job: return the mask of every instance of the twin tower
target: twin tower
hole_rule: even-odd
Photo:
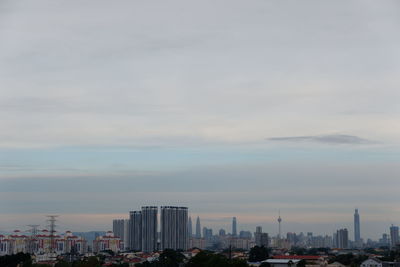
[[[160,232],[158,232],[158,206],[143,206],[140,211],[130,211],[129,228],[129,249],[139,251],[150,252],[167,249],[182,250],[188,250],[189,238],[187,229],[188,221],[188,207],[164,206],[160,206]]]

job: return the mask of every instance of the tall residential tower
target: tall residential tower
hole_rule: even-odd
[[[157,245],[157,229],[158,223],[157,225],[158,220],[157,217],[158,211],[158,207],[154,206],[144,206],[146,207],[142,207],[141,213],[142,233],[142,251],[145,252],[152,252],[158,250]]]
[[[169,249],[178,250],[187,250],[188,246],[188,207],[162,206],[160,211],[161,237],[161,250]]]
[[[130,250],[141,251],[142,249],[142,215],[141,211],[130,211],[129,216],[130,216],[129,223],[129,246],[128,246]]]

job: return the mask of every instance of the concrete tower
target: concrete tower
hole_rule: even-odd
[[[195,237],[197,238],[201,238],[201,228],[200,219],[201,218],[197,217],[196,224],[196,232]]]
[[[162,206],[160,211],[161,237],[161,250],[169,249],[178,250],[187,250],[189,241],[188,236],[188,207]]]
[[[390,228],[390,234],[391,246],[392,248],[399,244],[400,242],[399,231],[399,227],[392,224]]]
[[[360,217],[358,211],[358,209],[355,209],[354,218],[354,240],[357,247],[360,247],[361,245],[360,228]]]
[[[232,222],[232,236],[235,237],[237,236],[237,222],[236,217],[233,217]]]
[[[188,230],[188,237],[191,238],[192,238],[193,234],[192,229],[192,221],[190,216],[189,215],[188,222],[188,228],[187,226]]]
[[[280,212],[279,210],[279,215],[278,220],[277,220],[279,225],[278,238],[280,241],[281,237],[281,224],[282,220],[280,216]]]
[[[130,211],[129,228],[129,249],[137,251],[141,251],[142,249],[142,222],[141,211]]]
[[[157,250],[157,230],[158,226],[157,222],[158,222],[157,216],[158,212],[158,207],[154,206],[145,206],[147,207],[142,207],[141,213],[142,233],[142,251],[145,252],[152,252]]]

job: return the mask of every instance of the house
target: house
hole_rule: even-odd
[[[400,267],[400,262],[394,262],[382,261],[378,259],[374,258],[370,258],[361,263],[360,267]]]
[[[269,263],[271,267],[296,267],[297,265],[300,261],[299,259],[268,259],[266,260],[261,262],[261,263],[265,262]]]

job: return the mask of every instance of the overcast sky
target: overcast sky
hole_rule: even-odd
[[[0,7],[0,231],[7,231],[30,224],[44,224],[45,214],[60,214],[60,228],[73,230],[110,229],[112,218],[127,217],[128,212],[144,205],[188,205],[193,217],[200,215],[204,226],[228,228],[232,216],[237,216],[239,229],[254,230],[256,225],[263,225],[266,232],[277,234],[276,215],[281,210],[284,231],[307,231],[330,234],[338,228],[347,227],[352,231],[352,215],[356,207],[360,209],[363,237],[378,238],[392,223],[400,224],[399,193],[400,179],[400,3],[396,1],[238,1],[234,0],[204,1],[58,1],[48,0],[30,1],[2,0]]]

